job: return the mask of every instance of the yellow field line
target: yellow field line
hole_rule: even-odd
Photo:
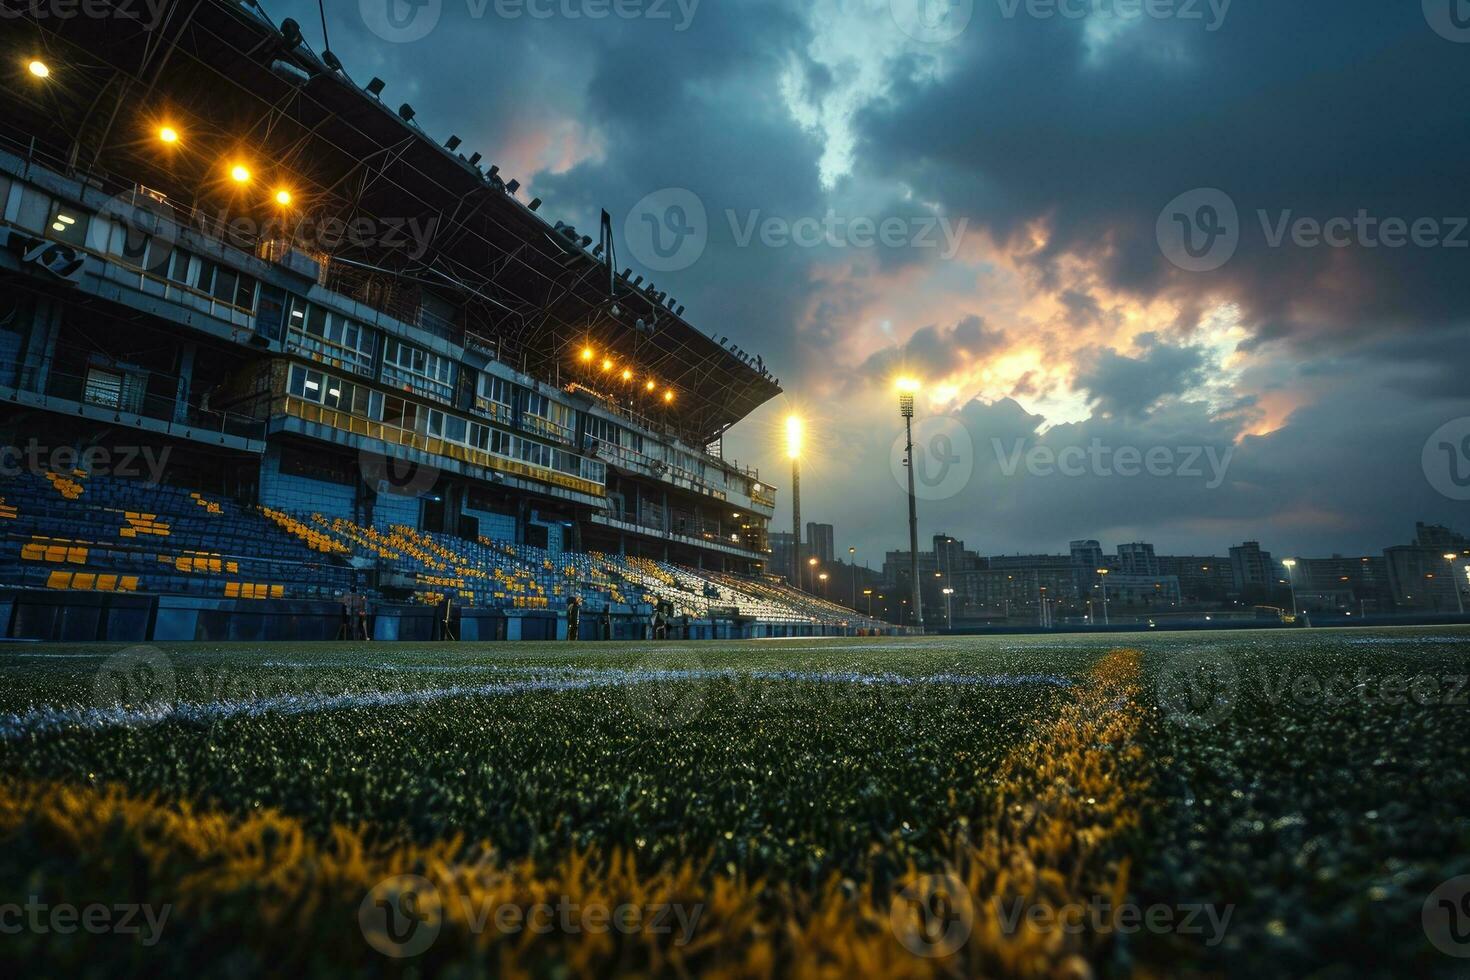
[[[267,809],[239,815],[133,795],[124,789],[34,781],[0,781],[0,843],[10,849],[6,864],[25,854],[69,895],[110,888],[110,900],[171,904],[177,929],[199,941],[212,928],[240,937],[275,969],[308,950],[346,972],[381,962],[382,937],[360,923],[359,913],[371,897],[394,892],[397,876],[416,875],[434,898],[416,905],[437,938],[411,962],[429,967],[469,958],[509,976],[526,975],[536,963],[561,962],[576,974],[641,973],[808,977],[977,975],[1084,976],[1107,936],[1038,926],[1032,912],[1018,926],[1006,916],[1021,906],[1059,913],[1101,896],[1117,907],[1127,892],[1128,864],[1119,845],[1137,825],[1146,787],[1140,744],[1139,654],[1123,650],[1105,656],[1045,729],[1013,752],[998,771],[996,811],[959,823],[941,876],[911,868],[905,892],[876,894],[872,884],[834,878],[815,892],[768,887],[743,877],[712,873],[693,863],[659,870],[640,869],[629,854],[574,853],[550,868],[526,860],[501,861],[490,851],[467,863],[472,847],[464,839],[375,847],[368,831],[338,826],[323,840],[309,834],[300,820]],[[485,910],[513,906],[525,909],[566,899],[583,907],[698,907],[698,925],[686,938],[677,931],[507,932],[483,925]],[[909,898],[930,898],[936,876],[947,884],[948,916],[931,921]],[[72,862],[69,871],[57,874],[57,858]]]

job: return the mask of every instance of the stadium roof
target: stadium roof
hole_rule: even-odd
[[[287,21],[278,29],[249,1],[187,0],[171,5],[155,30],[127,18],[34,18],[26,5],[0,0],[16,8],[7,31],[12,63],[43,56],[54,70],[42,85],[11,85],[0,97],[11,138],[40,148],[121,191],[139,182],[215,222],[220,214],[255,218],[256,238],[288,237],[330,257],[328,284],[392,315],[493,347],[504,362],[561,386],[581,379],[590,390],[615,391],[624,365],[659,385],[643,404],[637,391],[617,392],[623,408],[669,427],[694,443],[707,444],[781,390],[768,371],[692,327],[662,299],[634,286],[584,247],[584,232],[558,231],[505,187],[510,176],[486,171],[422,132],[409,112],[391,108],[353,81],[330,54],[316,55]],[[267,194],[242,195],[225,174],[236,158],[248,165],[253,179],[289,186],[292,197],[288,232]],[[612,383],[580,376],[579,354],[586,345],[618,364]],[[166,122],[181,134],[173,148],[159,143],[156,129]],[[251,246],[251,229],[232,236]],[[341,232],[354,227],[372,229],[368,235]]]

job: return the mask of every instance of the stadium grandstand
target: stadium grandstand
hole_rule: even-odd
[[[693,328],[675,299],[619,264],[608,214],[594,237],[544,217],[516,180],[453,136],[441,141],[419,128],[412,105],[390,106],[383,80],[358,83],[330,51],[314,52],[295,22],[273,23],[254,2],[191,0],[169,4],[156,25],[124,17],[40,17],[26,4],[4,0],[7,85],[0,89],[0,540],[0,626],[8,637],[51,639],[331,639],[345,628],[344,610],[367,606],[377,639],[437,637],[446,600],[461,640],[564,637],[569,602],[622,638],[645,637],[657,618],[680,638],[813,635],[887,629],[851,610],[789,588],[766,570],[776,490],[754,470],[723,458],[723,434],[782,389],[761,360]]]

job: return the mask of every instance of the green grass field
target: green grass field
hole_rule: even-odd
[[[85,972],[147,973],[160,967],[371,972],[834,974],[856,969],[893,974],[1446,974],[1461,966],[1445,922],[1423,918],[1431,892],[1470,869],[1470,630],[1407,629],[964,639],[774,641],[742,644],[96,648],[14,647],[0,650],[0,900],[168,904],[172,911],[156,942],[31,930],[4,939],[5,957]],[[701,909],[688,930],[559,928],[540,935],[474,917],[468,895],[524,908],[559,895],[579,904],[677,904]],[[375,888],[400,874],[431,884],[433,942],[422,951],[369,935]]]

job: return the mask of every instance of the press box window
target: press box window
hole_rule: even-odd
[[[84,212],[58,202],[53,206],[47,229],[47,237],[78,248],[85,248],[91,217]]]

